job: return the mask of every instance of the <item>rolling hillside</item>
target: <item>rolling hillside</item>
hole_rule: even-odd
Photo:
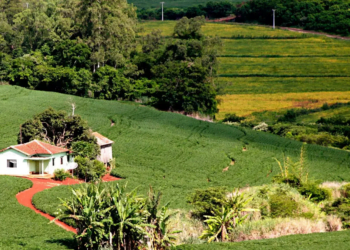
[[[164,192],[164,201],[171,201],[171,208],[187,208],[186,199],[187,195],[195,189],[211,186],[226,186],[230,188],[249,185],[258,185],[271,182],[271,177],[278,172],[278,167],[273,157],[281,158],[286,154],[296,160],[299,155],[301,143],[265,133],[242,129],[222,124],[212,123],[200,121],[177,114],[158,111],[152,108],[126,104],[114,101],[95,100],[48,92],[34,91],[13,86],[0,86],[0,103],[2,110],[0,117],[0,125],[1,131],[0,148],[15,144],[20,124],[34,115],[49,107],[69,111],[70,107],[69,102],[74,101],[77,105],[76,113],[88,121],[93,130],[97,131],[116,142],[113,147],[115,157],[120,165],[120,174],[126,177],[129,187],[139,187],[141,192],[145,192],[150,185]],[[349,180],[350,154],[349,152],[312,145],[307,145],[306,158],[311,178],[326,180]],[[226,172],[221,171],[230,163],[233,158],[237,163]],[[115,126],[111,127],[111,120],[115,121]],[[242,151],[243,146],[247,147],[248,151]]]
[[[312,36],[289,31],[251,25],[229,24],[207,23],[203,28],[203,34],[208,35],[217,35],[223,38],[224,47],[220,54],[218,76],[217,81],[222,88],[219,99],[221,99],[220,112],[215,118],[222,119],[226,113],[234,113],[245,116],[254,112],[283,109],[297,107],[310,107],[321,106],[325,103],[346,102],[350,101],[350,45],[350,41],[346,41],[329,38],[322,36]],[[167,21],[165,22],[146,22],[141,25],[144,29],[140,35],[144,35],[155,29],[161,29],[164,35],[170,36],[176,22]]]

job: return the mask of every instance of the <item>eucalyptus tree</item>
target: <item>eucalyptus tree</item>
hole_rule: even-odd
[[[135,40],[136,20],[136,10],[133,6],[128,4],[126,0],[83,0],[78,4],[77,15],[79,22],[79,30],[84,41],[90,48],[92,53],[91,58],[94,72],[98,68],[107,64],[108,63],[116,67],[124,65]]]

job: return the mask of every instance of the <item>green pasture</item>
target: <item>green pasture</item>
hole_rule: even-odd
[[[228,24],[218,23],[213,23],[207,22],[202,28],[203,34],[209,36],[218,36],[224,38],[251,39],[268,38],[272,39],[295,38],[305,38],[310,36],[304,34],[278,29],[273,30],[272,28],[268,27],[253,25],[247,25],[232,23]],[[141,30],[139,33],[139,36],[143,36],[150,33],[154,30],[161,30],[164,36],[171,36],[176,23],[176,21],[143,21],[145,22],[140,22],[139,26]]]
[[[32,186],[32,182],[25,179],[7,176],[0,176],[0,187],[1,191],[0,198],[0,250],[29,249],[73,249],[74,245],[73,234],[68,232],[54,224],[49,224],[49,220],[36,213],[32,210],[19,204],[16,198],[17,193],[29,188]]]
[[[321,111],[319,112],[308,114],[309,115],[304,115],[297,117],[297,122],[304,123],[314,123],[322,117],[325,118],[330,118],[334,116],[339,115],[345,117],[346,119],[350,119],[350,107],[348,106],[344,106],[346,107],[341,107],[334,109]]]
[[[120,175],[125,176],[130,188],[139,187],[141,193],[145,193],[150,185],[164,193],[163,201],[171,201],[171,208],[188,208],[185,197],[195,189],[213,186],[226,186],[230,188],[252,185],[259,185],[271,182],[272,176],[278,173],[278,167],[274,159],[276,157],[281,160],[284,153],[296,160],[299,155],[301,143],[265,133],[252,131],[223,124],[200,121],[178,114],[158,111],[152,108],[125,104],[115,101],[97,100],[47,92],[35,91],[13,86],[0,86],[0,103],[2,110],[0,117],[0,126],[2,133],[0,140],[0,148],[15,144],[20,124],[33,116],[49,107],[69,111],[70,106],[69,102],[74,101],[77,106],[76,113],[86,119],[93,130],[97,131],[114,141],[113,151],[119,165]],[[350,180],[350,174],[347,170],[350,166],[350,152],[343,151],[312,145],[307,145],[307,161],[309,165],[311,178],[326,180]],[[221,170],[230,164],[232,159],[237,163],[226,172]],[[57,197],[49,195],[45,201],[53,204]],[[115,126],[111,127],[111,120],[115,121]],[[243,146],[247,147],[248,151],[242,151]]]
[[[350,42],[328,38],[319,36],[320,37],[313,37],[301,39],[249,39],[251,40],[243,39],[224,39],[224,48],[220,55],[224,56],[234,56],[269,57],[284,57],[288,56],[293,57],[329,57],[350,56]]]
[[[216,80],[222,88],[220,94],[251,94],[294,93],[330,91],[350,91],[350,77],[220,77]]]
[[[312,76],[316,77],[329,76],[350,76],[350,57],[336,57],[332,58],[326,57],[319,57],[307,58],[303,57],[297,58],[290,57],[274,58],[249,58],[245,57],[233,58],[223,58],[218,59],[220,63],[219,68],[219,75],[224,77],[231,76],[278,76],[282,77],[291,76]]]
[[[319,233],[308,234],[302,235],[294,235],[281,237],[273,239],[261,240],[255,240],[236,243],[218,243],[191,245],[185,245],[179,246],[174,249],[178,250],[213,250],[211,249],[220,250],[278,250],[282,249],[295,250],[310,250],[337,249],[342,250],[349,249],[349,245],[350,235],[349,231],[343,231],[341,232]]]
[[[219,2],[223,0],[170,0],[165,2],[164,7],[165,8],[185,8],[198,5],[200,4],[204,5],[208,2],[210,1],[215,2]],[[147,0],[149,1],[141,0],[129,0],[128,3],[131,3],[135,5],[139,9],[144,8],[148,9],[149,8],[157,8],[161,7],[160,1],[154,0]],[[240,3],[242,1],[238,0],[227,0],[230,2]]]

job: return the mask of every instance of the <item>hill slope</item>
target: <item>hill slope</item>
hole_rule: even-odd
[[[195,189],[223,185],[233,188],[238,186],[257,185],[270,182],[272,177],[278,170],[274,157],[282,159],[283,153],[296,159],[299,155],[301,143],[265,133],[250,131],[231,126],[200,121],[177,114],[157,111],[151,108],[124,104],[114,101],[110,101],[87,99],[55,93],[34,91],[13,86],[0,86],[0,106],[2,107],[0,115],[0,148],[15,144],[20,124],[34,115],[49,107],[61,110],[70,110],[69,102],[74,101],[77,105],[76,113],[88,121],[93,130],[97,131],[115,141],[113,148],[114,155],[120,165],[119,172],[126,177],[130,187],[139,186],[141,192],[146,191],[149,185],[163,191],[165,201],[172,201],[171,206],[175,208],[186,208],[186,196]],[[349,152],[312,145],[307,145],[306,157],[311,177],[324,180],[345,180],[350,181],[350,156]],[[237,163],[226,172],[221,172],[231,161],[232,157]],[[115,121],[115,126],[111,127],[111,120]],[[248,150],[242,151],[244,144]]]

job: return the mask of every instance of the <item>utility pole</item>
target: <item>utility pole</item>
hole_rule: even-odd
[[[165,2],[161,2],[162,6],[162,21],[164,21],[164,8],[163,7]]]
[[[272,9],[273,13],[273,29],[275,29],[275,9]]]

